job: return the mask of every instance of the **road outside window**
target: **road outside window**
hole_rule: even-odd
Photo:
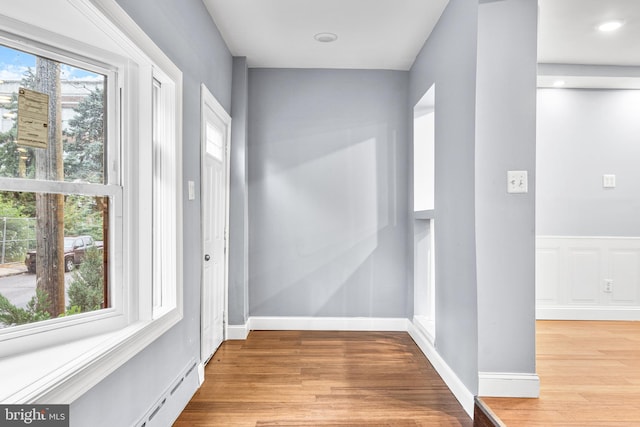
[[[24,186],[31,191],[14,191],[0,186],[0,329],[103,309],[109,307],[108,251],[110,197],[101,188],[110,182],[106,172],[107,154],[104,129],[106,105],[104,94],[107,80],[105,75],[0,44],[0,178],[11,187]]]

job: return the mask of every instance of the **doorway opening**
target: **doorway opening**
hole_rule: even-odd
[[[201,202],[202,236],[201,313],[201,366],[207,363],[225,338],[225,332],[227,305],[228,271],[227,241],[228,229],[229,162],[228,155],[231,118],[206,87],[202,84],[201,171]]]

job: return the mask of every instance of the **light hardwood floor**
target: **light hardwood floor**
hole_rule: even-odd
[[[541,394],[539,399],[520,399],[486,398],[482,399],[508,427],[586,427],[590,426],[605,427],[625,427],[640,426],[640,322],[545,321],[536,321],[537,352],[536,362],[541,384]]]
[[[253,331],[246,341],[228,341],[223,344],[206,367],[206,380],[174,425],[179,427],[218,426],[297,426],[325,427],[330,426],[404,427],[415,426],[472,426],[472,422],[454,397],[407,333],[288,331]]]

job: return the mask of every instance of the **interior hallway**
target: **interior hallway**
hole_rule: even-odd
[[[536,321],[536,362],[541,384],[540,399],[482,398],[507,427],[558,427],[571,426],[626,427],[640,425],[640,322],[622,321]]]

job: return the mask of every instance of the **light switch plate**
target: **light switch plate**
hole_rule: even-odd
[[[603,176],[603,188],[615,188],[616,186],[616,176],[612,174],[606,174],[604,175]]]
[[[195,182],[190,180],[189,182],[188,180],[188,200],[195,200]]]
[[[507,171],[507,193],[528,193],[528,171]]]

